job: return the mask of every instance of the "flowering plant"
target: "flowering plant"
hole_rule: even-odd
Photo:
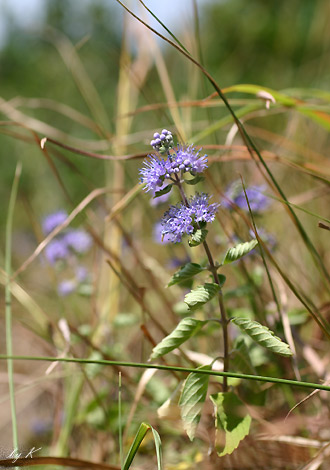
[[[221,356],[224,373],[222,387],[223,391],[210,397],[216,409],[223,406],[223,399],[241,405],[240,399],[233,393],[228,391],[227,373],[229,369],[231,339],[229,335],[228,325],[230,321],[258,343],[273,352],[286,356],[292,355],[290,348],[260,323],[242,318],[228,318],[224,304],[222,290],[227,278],[218,272],[221,267],[237,260],[253,250],[259,242],[254,238],[247,242],[239,244],[228,249],[221,263],[215,261],[207,241],[207,224],[214,222],[220,204],[216,202],[209,203],[211,198],[206,192],[197,192],[188,198],[184,190],[184,184],[195,185],[203,180],[202,174],[207,168],[207,156],[198,151],[191,145],[174,145],[173,137],[170,131],[163,129],[161,133],[155,133],[151,145],[157,153],[149,156],[140,171],[141,181],[145,186],[145,191],[151,193],[155,199],[169,193],[173,187],[177,187],[181,201],[170,206],[163,216],[160,223],[162,238],[165,242],[181,243],[184,236],[189,236],[189,247],[203,246],[208,262],[206,266],[188,261],[170,279],[168,286],[183,283],[206,271],[212,279],[186,294],[185,301],[190,312],[200,309],[213,298],[217,299],[219,308],[220,317],[202,320],[191,317],[184,318],[172,332],[153,348],[151,359],[160,357],[175,349],[189,339],[210,321],[216,321],[221,325],[223,336],[223,352]],[[188,436],[193,440],[200,417],[202,406],[206,398],[209,377],[205,375],[190,374],[186,380],[180,398],[181,414]],[[263,208],[267,202],[257,186],[250,188],[249,193],[241,190],[235,183],[227,197],[243,208],[248,207],[247,200],[251,198],[250,208],[257,210]],[[238,442],[248,434],[251,419],[248,413],[244,418],[245,433],[239,435]],[[213,363],[203,367],[210,371]],[[186,179],[188,173],[193,178]]]

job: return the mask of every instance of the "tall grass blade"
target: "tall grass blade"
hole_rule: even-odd
[[[143,6],[155,19],[167,32],[182,49],[188,54],[190,54],[189,52],[179,40],[167,27],[152,11],[148,8],[142,0],[139,0],[139,1]]]
[[[156,448],[158,470],[162,470],[161,442],[160,437],[157,431],[152,428],[152,426],[146,423],[141,423],[127,455],[125,461],[123,465],[122,470],[128,470],[130,467],[135,456],[136,455],[143,440],[149,430],[152,429],[153,434]]]
[[[197,369],[184,367],[155,364],[134,362],[116,361],[102,359],[102,360],[79,358],[66,358],[62,357],[15,355],[16,356],[11,356],[0,354],[0,360],[5,360],[9,359],[16,360],[39,361],[54,362],[62,362],[82,364],[99,364],[109,366],[116,366],[146,369],[153,369],[171,371],[175,371],[183,373],[192,373],[205,374],[220,377],[231,377],[245,380],[258,381],[269,383],[276,383],[284,385],[309,389],[315,389],[324,390],[330,392],[330,386],[322,384],[313,383],[267,376],[254,375],[232,372],[206,371],[201,369]]]
[[[14,215],[14,210],[17,196],[19,179],[22,171],[22,164],[19,162],[16,167],[15,175],[10,196],[6,226],[6,237],[5,260],[5,269],[7,276],[5,287],[5,308],[6,330],[6,351],[8,356],[12,356],[13,352],[12,333],[12,321],[11,298],[11,282],[10,280],[12,268],[11,264],[12,258],[12,231]],[[10,399],[12,426],[13,448],[18,450],[18,435],[15,400],[14,376],[13,363],[12,359],[7,359],[8,378]]]
[[[260,152],[248,134],[245,128],[237,116],[237,115],[229,103],[224,93],[215,80],[200,63],[176,44],[162,35],[139,18],[119,0],[116,0],[125,10],[159,37],[168,43],[177,50],[198,67],[207,78],[225,105],[237,126],[243,141],[246,145],[251,156],[251,158],[255,160],[255,155],[256,155],[264,168],[271,181],[282,198],[286,201],[288,201],[283,191],[279,185],[276,179],[263,158]],[[313,261],[317,268],[321,271],[328,282],[330,281],[330,276],[319,254],[311,241],[297,216],[292,208],[288,204],[287,206],[288,210],[297,228],[300,235],[311,254]],[[322,275],[321,279],[329,292],[330,290]]]

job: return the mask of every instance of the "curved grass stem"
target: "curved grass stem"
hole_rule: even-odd
[[[230,372],[207,370],[174,366],[145,363],[139,363],[119,361],[102,360],[79,358],[71,358],[40,356],[16,356],[0,355],[0,360],[26,360],[31,361],[62,362],[84,364],[98,364],[108,366],[116,366],[149,369],[153,369],[169,371],[175,371],[183,373],[190,373],[205,374],[218,377],[230,377],[245,380],[262,381],[260,382],[272,383],[316,390],[324,390],[330,392],[330,386],[328,385],[305,382],[294,380],[263,376],[238,373]]]

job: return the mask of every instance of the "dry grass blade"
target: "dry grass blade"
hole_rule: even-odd
[[[90,152],[65,144],[57,140],[48,137],[44,137],[40,143],[43,149],[48,141],[55,145],[65,149],[73,153],[92,158],[103,160],[113,160],[111,161],[130,160],[144,158],[148,155],[146,152],[130,155],[107,155]]]
[[[309,400],[311,398],[317,393],[319,392],[319,390],[315,390],[312,392],[306,397],[300,401],[292,408],[290,410],[285,418],[285,420],[287,419],[294,410],[302,404]],[[329,379],[328,381],[325,382],[326,385],[329,385],[330,383]]]
[[[100,130],[93,120],[83,114],[72,107],[67,105],[63,103],[58,102],[51,99],[35,98],[28,98],[16,97],[10,101],[10,104],[16,108],[21,106],[25,106],[32,109],[38,109],[42,108],[51,110],[55,111],[60,114],[67,117],[73,121],[76,122],[82,126],[90,129],[98,135],[102,135]]]
[[[94,118],[102,130],[103,135],[107,136],[110,125],[109,120],[102,101],[97,91],[87,73],[80,59],[76,49],[67,37],[59,31],[49,27],[45,33],[45,38],[55,45],[68,69],[71,73],[82,95]]]

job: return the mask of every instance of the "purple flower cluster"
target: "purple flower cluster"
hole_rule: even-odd
[[[162,233],[170,241],[176,243],[181,241],[184,234],[192,234],[198,227],[198,223],[208,223],[213,221],[219,206],[219,204],[215,203],[208,205],[209,198],[211,197],[204,193],[197,193],[190,198],[187,205],[181,203],[177,205],[172,205],[162,218],[161,223],[163,228]]]
[[[145,190],[150,192],[155,197],[168,197],[172,185],[178,186],[181,194],[184,199],[181,185],[184,181],[184,174],[189,173],[193,176],[200,175],[207,167],[207,155],[200,155],[200,150],[196,150],[192,145],[179,145],[173,149],[173,138],[170,132],[165,129],[160,133],[155,133],[154,138],[151,142],[152,147],[158,151],[158,155],[149,155],[149,159],[145,161],[140,171],[141,177],[141,182],[145,184]],[[154,231],[154,238],[158,243],[180,242],[184,234],[192,234],[207,223],[214,220],[219,204],[214,203],[209,205],[208,202],[211,197],[204,193],[197,193],[184,203],[172,205],[164,215],[160,223],[155,226]],[[192,184],[196,184],[201,178],[195,178],[186,182]]]
[[[67,245],[63,240],[64,239],[58,239],[54,238],[50,243],[49,242],[45,249],[45,255],[48,261],[51,265],[55,265],[57,261],[66,259],[70,256],[70,252]]]
[[[246,188],[246,195],[249,201],[250,207],[253,212],[260,212],[266,209],[270,204],[269,199],[262,193],[266,189],[265,185],[254,185]],[[234,181],[227,189],[225,193],[226,197],[244,211],[249,211],[248,206],[242,186],[240,181]],[[223,206],[228,209],[231,209],[232,207],[228,201],[224,199]]]
[[[59,260],[66,260],[73,254],[82,254],[88,251],[91,246],[92,242],[90,235],[82,229],[71,229],[63,233],[58,234],[45,248],[45,255],[50,264],[54,265]],[[67,219],[68,215],[65,211],[61,210],[45,217],[42,223],[42,228],[45,236],[46,236]]]
[[[73,266],[75,273],[73,279],[66,279],[59,283],[58,288],[59,294],[63,296],[67,295],[74,291],[80,284],[86,280],[87,274],[87,270],[78,264],[78,256],[87,252],[90,248],[92,244],[92,240],[89,234],[85,231],[81,229],[71,229],[62,231],[48,243],[45,249],[45,255],[47,260],[51,265],[59,268],[68,265]],[[46,236],[56,228],[64,223],[68,215],[65,211],[61,210],[45,217],[42,223],[43,234]]]
[[[86,252],[90,249],[92,242],[90,235],[86,231],[77,229],[73,229],[69,231],[64,235],[64,242],[66,243],[67,247],[74,251],[74,252],[78,254],[82,254]]]
[[[150,155],[149,160],[145,160],[143,168],[140,170],[141,178],[141,182],[145,184],[145,190],[153,192],[158,191],[166,184],[175,183],[183,178],[184,173],[188,172],[192,175],[201,174],[207,167],[207,160],[206,155],[201,156],[198,150],[197,152],[193,146],[179,146],[171,153],[168,149],[166,157],[160,158],[156,155]],[[156,144],[154,144],[154,149]]]

